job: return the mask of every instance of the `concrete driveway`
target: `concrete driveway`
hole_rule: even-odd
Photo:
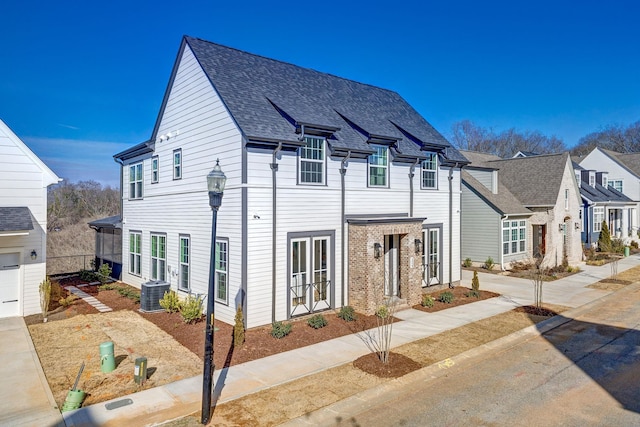
[[[0,426],[65,427],[62,417],[54,400],[41,367],[26,326],[24,321],[21,317],[0,318],[0,394]]]

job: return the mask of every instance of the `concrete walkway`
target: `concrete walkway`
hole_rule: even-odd
[[[0,426],[64,427],[63,421],[45,377],[29,333],[23,318],[17,317],[0,319],[0,392]]]
[[[215,376],[215,397],[219,404],[349,362],[367,353],[368,349],[358,335],[349,335],[329,341],[216,371]],[[181,417],[200,410],[202,387],[202,376],[197,376],[63,414],[67,427],[82,427],[110,425],[145,426]],[[409,309],[396,314],[402,321],[394,324],[393,347],[420,339],[507,311],[521,305],[531,304],[533,299],[533,286],[530,280],[480,273],[480,289],[502,293],[500,297],[465,305],[434,313],[427,313]],[[581,266],[582,272],[564,279],[545,283],[543,291],[544,302],[574,307],[578,307],[602,297],[611,292],[585,288],[590,284],[610,276],[611,272],[609,265],[600,267]],[[619,261],[618,273],[640,264],[640,257],[635,255]],[[462,284],[470,287],[471,274],[464,270]],[[2,403],[13,407],[11,394]],[[4,363],[0,358],[0,376],[4,377]],[[33,381],[45,383],[43,375],[41,379],[34,377]],[[0,425],[5,425],[0,413]]]

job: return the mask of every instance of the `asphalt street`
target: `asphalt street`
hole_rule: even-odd
[[[456,363],[444,363],[428,378],[423,377],[404,386],[386,391],[382,389],[376,397],[361,404],[343,405],[335,423],[346,426],[551,426],[639,426],[640,420],[640,284],[635,284],[587,306],[567,322],[541,335],[532,333],[511,341],[499,348]]]

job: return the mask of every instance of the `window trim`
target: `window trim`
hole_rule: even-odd
[[[564,196],[565,194],[564,200],[565,198],[565,210],[569,210],[569,189],[565,189]]]
[[[159,157],[160,156],[156,155],[151,157],[151,184],[154,184],[159,182]]]
[[[315,136],[304,136],[305,146],[299,148],[298,153],[298,184],[321,186],[326,184],[326,138]],[[319,175],[312,171],[307,171],[303,170],[303,164],[320,164],[321,170],[319,174],[321,182],[307,181],[302,178],[308,174]],[[304,157],[303,153],[308,152],[320,152],[321,159],[315,159],[311,157]],[[321,143],[319,149],[315,148],[309,148],[309,144],[316,141]]]
[[[156,280],[167,281],[167,237],[166,233],[160,233],[152,232],[150,235],[150,280]],[[161,238],[164,242],[163,252],[164,250],[164,257],[160,257],[160,251],[161,247],[160,244]],[[157,256],[154,256],[154,240],[156,240],[158,245],[156,249]],[[154,260],[156,260],[157,264],[154,272]]]
[[[601,232],[602,228],[602,222],[605,221],[605,210],[604,206],[594,206],[593,209],[593,226],[592,228],[593,232]],[[600,221],[596,221],[596,215],[601,216],[601,220]],[[598,210],[598,213],[596,213],[596,210]]]
[[[610,186],[614,188],[616,190],[621,193],[623,193],[624,185],[623,179],[608,179],[608,186]],[[620,189],[617,188],[617,184],[619,183],[619,185]]]
[[[389,148],[385,145],[378,145],[372,144],[371,147],[376,150],[376,152],[368,156],[367,163],[367,186],[371,188],[389,188]],[[384,184],[372,184],[372,169],[384,169]],[[383,165],[375,164],[371,162],[375,158],[384,158],[385,162]],[[381,156],[382,152],[379,150],[383,150],[385,156]]]
[[[173,150],[173,160],[172,164],[173,176],[173,180],[178,180],[182,179],[183,172],[182,149],[181,148]],[[176,155],[178,159],[179,160],[177,164],[176,162]]]
[[[502,235],[502,255],[514,255],[526,253],[527,249],[527,221],[518,219],[518,220],[507,219],[502,221],[502,225],[501,229]],[[516,243],[516,251],[513,250],[513,244]],[[516,232],[516,239],[513,239],[513,233]],[[505,239],[505,232],[507,232],[508,239]],[[505,246],[506,245],[507,250],[505,253]]]
[[[225,305],[229,305],[229,239],[227,238],[221,237],[216,239],[216,259],[214,263],[215,284],[214,297],[215,302],[221,303]],[[224,270],[218,269],[218,262],[221,252],[219,244],[224,244],[226,247],[226,257],[225,261],[226,265]],[[225,298],[219,298],[220,288],[220,278],[219,274],[224,274],[226,281]]]
[[[433,169],[426,169],[425,167],[429,159],[426,159],[421,162],[421,189],[432,190],[438,190],[438,157],[437,153],[433,152],[428,152],[427,155],[432,157],[433,161]],[[433,186],[429,186],[425,185],[425,173],[433,173]]]
[[[136,276],[141,277],[142,267],[141,263],[142,255],[142,231],[135,231],[129,230],[129,268],[128,270],[129,274]],[[132,239],[137,236],[137,244],[138,252],[132,251]],[[137,266],[137,272],[135,267]]]
[[[129,165],[129,200],[136,200],[143,199],[144,175],[143,161],[141,161]],[[133,180],[132,177],[132,171],[133,173]],[[138,171],[139,173],[139,179],[138,176]]]
[[[191,274],[190,264],[191,252],[191,236],[187,234],[179,234],[178,259],[178,276],[177,285],[179,291],[183,291],[188,292],[191,290],[190,284]],[[187,250],[186,257],[186,261],[183,261],[183,247],[182,242],[187,241],[186,250]],[[186,265],[187,284],[186,287],[183,287],[183,283],[184,269]]]

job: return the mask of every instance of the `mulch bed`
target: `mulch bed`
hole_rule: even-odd
[[[499,296],[499,294],[493,292],[481,290],[479,291],[480,295],[479,297],[471,296],[466,296],[472,289],[465,287],[457,286],[451,289],[447,289],[430,294],[435,299],[433,307],[425,307],[420,304],[414,306],[411,308],[431,313],[450,308]],[[451,303],[446,303],[439,301],[439,298],[442,293],[447,291],[452,293],[455,297]]]
[[[382,363],[378,354],[372,353],[362,356],[354,361],[353,365],[357,368],[363,371],[381,378],[397,378],[422,368],[421,364],[408,357],[398,353],[390,352],[388,356],[388,360],[386,364]]]
[[[525,314],[532,315],[550,317],[558,315],[558,312],[542,307],[538,308],[534,306],[529,305],[527,306],[523,306],[517,307],[513,310],[516,312],[527,313]]]

